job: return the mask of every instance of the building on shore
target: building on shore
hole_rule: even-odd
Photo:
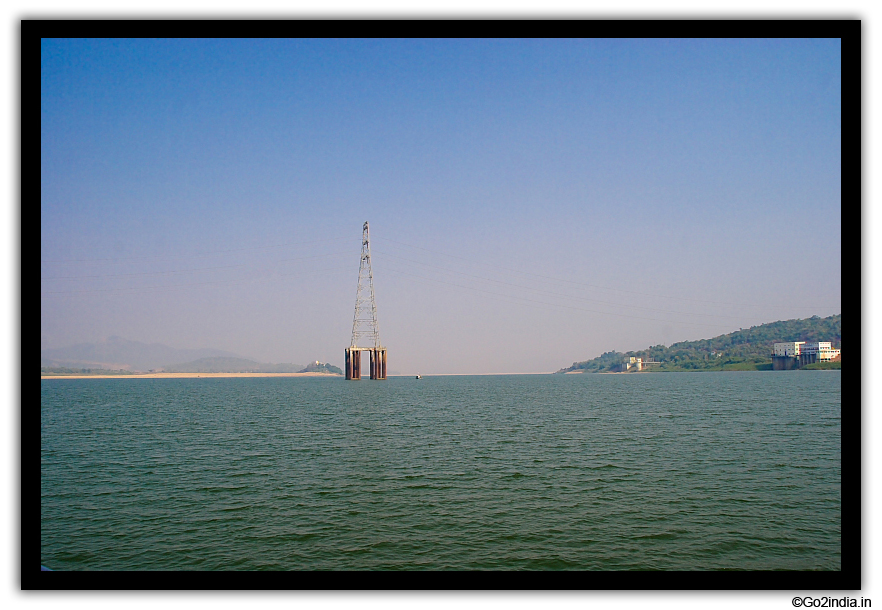
[[[796,342],[782,342],[774,344],[774,356],[783,357],[798,357],[802,347],[806,343],[803,341],[798,341]]]
[[[633,366],[637,371],[641,371],[648,367],[661,364],[662,363],[651,359],[644,360],[642,357],[630,357],[628,361],[624,363],[625,367],[625,371],[630,370]]]
[[[830,362],[841,356],[841,350],[832,348],[830,342],[818,342],[814,343],[807,343],[801,347],[799,357],[801,367],[816,362]]]
[[[831,342],[820,342],[808,343],[800,340],[799,342],[783,342],[775,343],[772,357],[773,365],[773,370],[788,370],[797,369],[816,362],[828,362],[839,359],[841,355],[841,350],[832,348]]]

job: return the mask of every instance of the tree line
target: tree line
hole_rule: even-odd
[[[771,356],[775,342],[801,341],[812,342],[830,341],[833,347],[841,350],[841,314],[823,318],[816,316],[805,319],[795,319],[764,324],[703,340],[678,342],[669,346],[659,345],[636,351],[622,352],[610,351],[590,360],[575,363],[557,372],[617,372],[625,370],[623,363],[634,357],[661,362],[648,370],[669,371],[713,370],[772,370]],[[838,363],[832,368],[841,368]]]

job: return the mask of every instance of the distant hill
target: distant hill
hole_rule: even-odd
[[[105,341],[97,343],[84,343],[62,348],[41,350],[41,367],[64,367],[76,369],[106,369],[144,371],[161,368],[174,362],[185,362],[203,358],[220,357],[242,357],[236,354],[216,349],[178,349],[156,343],[148,344],[113,336]]]
[[[41,367],[41,375],[48,376],[72,376],[95,375],[136,375],[140,374],[131,371],[122,369],[111,370],[107,369],[96,369],[88,368],[74,369],[66,367]]]
[[[342,375],[343,373],[342,369],[333,365],[327,363],[323,363],[316,361],[311,363],[298,372],[315,372],[328,373]]]
[[[623,353],[612,351],[590,360],[575,362],[572,366],[561,369],[557,373],[576,372],[615,372],[623,369],[622,362],[632,357],[640,357],[646,360],[655,360],[661,363],[649,370],[662,371],[718,370],[756,370],[771,369],[771,356],[774,342],[802,341],[811,342],[830,341],[834,348],[841,348],[841,313],[827,318],[814,317],[768,323],[708,339],[675,343],[668,347],[658,345],[642,350]]]
[[[164,367],[164,372],[199,373],[225,373],[240,372],[283,373],[293,373],[302,371],[305,367],[301,364],[283,363],[277,364],[263,363],[243,358],[227,357],[210,357]]]
[[[177,349],[159,343],[147,344],[115,336],[101,342],[79,344],[63,348],[41,350],[41,367],[43,374],[123,374],[130,372],[160,371],[186,373],[232,373],[239,372],[272,373],[322,372],[342,375],[342,370],[336,366],[316,361],[309,365],[290,363],[263,363],[218,349]]]

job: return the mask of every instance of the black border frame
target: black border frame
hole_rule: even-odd
[[[290,19],[290,15],[271,20],[240,20],[220,17],[214,20],[161,19],[151,17],[95,20],[23,18],[20,25],[21,203],[39,189],[39,139],[27,137],[39,128],[40,88],[40,38],[51,37],[314,37],[364,33],[368,24],[371,36],[465,35],[480,32],[518,36],[567,37],[836,38],[842,39],[842,106],[853,110],[842,114],[844,148],[842,192],[861,202],[862,168],[862,22],[856,17],[785,19],[595,19],[578,16],[567,20],[509,18],[504,20],[458,19],[446,16],[440,21],[422,16],[417,20]],[[417,590],[436,591],[560,590],[707,591],[733,590],[796,591],[859,591],[862,583],[862,456],[860,411],[850,407],[841,421],[842,562],[840,571],[566,572],[204,572],[42,572],[36,577],[39,547],[31,537],[40,530],[39,506],[35,507],[40,475],[36,462],[22,458],[35,453],[22,443],[20,455],[21,491],[21,589],[26,590],[284,590],[317,591]],[[21,409],[22,429],[36,429],[34,409]],[[859,334],[854,352],[860,354]],[[859,380],[850,386],[860,388]]]

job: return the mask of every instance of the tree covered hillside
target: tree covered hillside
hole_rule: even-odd
[[[841,348],[841,314],[823,318],[816,316],[806,319],[796,319],[765,324],[704,340],[678,342],[667,347],[659,345],[642,350],[625,352],[607,352],[594,359],[576,363],[557,372],[615,372],[623,369],[622,363],[632,357],[641,357],[645,360],[655,360],[661,362],[661,366],[653,366],[650,370],[668,371],[701,370],[754,370],[771,369],[771,354],[775,342],[800,341],[812,342],[830,341],[834,348]]]
[[[342,375],[343,373],[342,369],[333,365],[316,361],[308,365],[299,372],[315,372]]]

